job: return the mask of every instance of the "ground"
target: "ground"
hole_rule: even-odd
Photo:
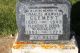
[[[14,37],[3,37],[2,38],[0,37],[0,53],[9,53],[11,47],[12,47],[15,38]],[[77,50],[75,50],[73,49],[73,50],[69,49],[68,50],[59,50],[59,49],[57,49],[55,50],[55,49],[50,50],[50,51],[56,51],[51,53],[56,53],[57,52],[57,53],[59,52],[59,53],[66,53],[67,51],[70,51],[70,53],[73,53],[74,52],[74,53],[77,53]],[[36,48],[34,50],[32,50],[29,52],[34,51],[35,53],[40,53],[39,51],[41,50],[41,53],[42,53],[43,50],[43,53],[44,53],[45,50],[41,49],[41,48],[37,48],[37,49]],[[49,51],[49,50],[46,50],[46,51]],[[37,49],[38,49],[38,50]]]
[[[0,53],[9,53],[9,51],[11,47],[14,40],[14,37],[4,37],[0,38]]]

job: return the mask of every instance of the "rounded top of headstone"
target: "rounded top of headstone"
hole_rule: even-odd
[[[68,3],[70,1],[68,0],[19,0],[19,1],[24,3],[27,2],[25,3],[29,2],[33,3],[37,2],[38,4],[38,2],[41,3],[39,2],[43,3],[41,2],[46,3],[46,2],[51,3]]]

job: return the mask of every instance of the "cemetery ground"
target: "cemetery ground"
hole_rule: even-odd
[[[9,51],[13,43],[14,39],[14,37],[9,37],[11,36],[7,37],[0,37],[0,53],[9,53]]]
[[[13,42],[15,39],[15,37],[12,37],[8,36],[6,37],[0,37],[0,53],[9,53],[12,46]],[[74,51],[74,53],[77,53],[77,51]],[[55,51],[54,48],[53,51]],[[38,52],[37,49],[36,51]],[[55,53],[57,52],[52,52]],[[58,51],[58,50],[57,49],[57,51]],[[73,52],[72,51],[72,53],[73,53]]]

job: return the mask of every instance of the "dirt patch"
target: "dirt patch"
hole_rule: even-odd
[[[4,37],[0,38],[0,53],[9,53],[9,51],[12,45],[15,38],[13,37]]]

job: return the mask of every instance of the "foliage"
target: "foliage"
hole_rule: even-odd
[[[0,35],[3,35],[12,34],[16,33],[17,29],[16,22],[16,13],[15,9],[16,5],[16,0],[0,0]]]
[[[80,0],[70,0],[70,1],[72,5],[79,1]]]

